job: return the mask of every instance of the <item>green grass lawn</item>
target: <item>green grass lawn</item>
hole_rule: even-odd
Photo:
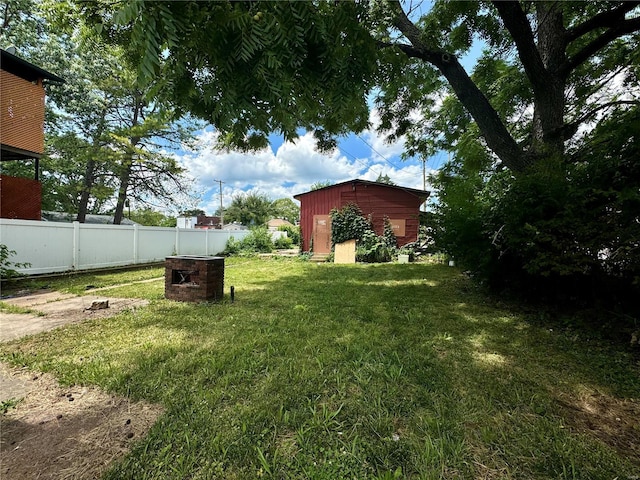
[[[329,479],[458,478],[481,479],[633,479],[640,475],[640,420],[616,416],[640,411],[640,368],[629,352],[597,340],[533,323],[522,313],[482,296],[456,268],[427,264],[338,265],[309,263],[294,259],[227,258],[224,290],[235,285],[236,301],[217,304],[178,303],[163,299],[164,280],[102,290],[101,295],[150,298],[150,306],[107,319],[90,321],[0,346],[0,359],[54,374],[63,384],[97,385],[108,391],[161,404],[167,410],[147,436],[105,477],[111,479]],[[50,281],[52,287],[81,293],[87,284],[102,286],[163,276],[163,268],[134,274],[130,272]]]

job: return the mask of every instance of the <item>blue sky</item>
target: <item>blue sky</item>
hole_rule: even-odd
[[[356,178],[374,181],[380,175],[387,175],[397,185],[419,189],[423,189],[423,161],[419,158],[404,160],[400,158],[404,148],[403,139],[389,145],[376,131],[377,113],[373,108],[370,117],[371,128],[358,134],[352,134],[340,141],[337,149],[329,153],[318,152],[311,133],[302,134],[295,142],[284,142],[282,138],[275,135],[271,137],[270,147],[256,152],[217,151],[215,147],[216,133],[211,126],[198,133],[198,147],[192,150],[179,152],[176,157],[193,178],[195,189],[202,196],[198,206],[211,216],[220,204],[220,188],[218,180],[223,182],[223,205],[228,206],[234,195],[246,192],[256,192],[266,195],[273,200],[280,198],[291,198],[296,194],[308,191],[313,183],[328,181],[336,183]],[[468,54],[460,61],[469,73],[473,67],[482,49],[481,43],[475,43]],[[446,160],[446,153],[441,152],[426,160],[426,176],[438,169]],[[426,189],[431,190],[427,182]]]

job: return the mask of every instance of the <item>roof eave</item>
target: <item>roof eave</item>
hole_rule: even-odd
[[[355,184],[374,185],[402,190],[408,193],[410,193],[418,197],[426,199],[430,197],[431,191],[413,189],[408,187],[404,187],[396,185],[392,185],[384,183],[365,180],[359,179],[354,179],[343,182],[337,184],[331,185],[314,190],[294,195],[293,198],[300,201],[300,197],[307,195],[311,193],[324,190],[333,188],[347,184],[351,183]]]
[[[48,83],[61,84],[66,83],[64,79],[25,60],[5,50],[0,49],[1,57],[1,65],[2,69],[27,80],[32,81],[38,79],[48,80]]]

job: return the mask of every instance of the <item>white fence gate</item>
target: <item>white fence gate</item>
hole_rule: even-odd
[[[225,230],[192,229],[134,226],[86,224],[2,219],[0,223],[0,243],[17,253],[9,258],[10,262],[31,264],[26,268],[14,268],[20,272],[26,274],[39,274],[140,264],[164,261],[165,257],[173,255],[215,255],[223,252],[230,237],[240,241],[249,234],[248,230],[229,231]]]

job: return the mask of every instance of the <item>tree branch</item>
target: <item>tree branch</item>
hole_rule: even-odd
[[[518,53],[526,74],[536,94],[543,93],[546,85],[548,84],[549,73],[545,67],[536,45],[533,32],[525,13],[522,9],[520,3],[516,1],[492,1],[493,4],[507,29],[510,33],[516,45]]]
[[[596,85],[587,92],[585,92],[584,97],[587,98],[595,94],[601,90],[606,86],[608,86],[611,81],[619,74],[629,67],[629,61],[626,64],[620,65],[618,69],[612,71],[605,77]],[[566,98],[570,98],[569,96]],[[568,114],[569,112],[565,112]]]
[[[411,45],[401,43],[395,44],[388,44],[398,48],[411,58],[416,58],[429,62],[438,69],[447,80],[459,100],[476,122],[489,147],[503,162],[510,169],[515,172],[523,171],[528,167],[530,162],[509,132],[496,111],[485,96],[471,79],[459,62],[456,56],[438,48],[431,47],[424,42],[421,30],[409,19],[401,6],[400,2],[395,0],[396,16],[394,20],[394,26],[410,41]]]
[[[562,132],[564,140],[570,140],[577,132],[581,124],[593,117],[600,111],[610,107],[621,105],[633,105],[640,106],[640,101],[636,100],[620,100],[605,103],[598,106],[572,122],[564,125],[562,129]]]
[[[624,35],[640,30],[640,16],[632,19],[623,21],[608,29],[584,47],[564,63],[560,69],[560,74],[565,78],[576,68],[614,40]]]
[[[582,23],[571,28],[567,29],[566,36],[567,43],[570,43],[578,38],[599,28],[613,28],[618,25],[620,21],[624,21],[625,14],[631,11],[639,5],[640,5],[640,1],[626,1],[616,8],[608,11],[602,12]]]

